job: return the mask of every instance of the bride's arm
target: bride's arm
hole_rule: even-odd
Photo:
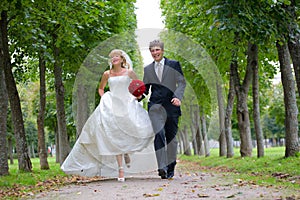
[[[131,79],[136,80],[134,79],[138,79],[138,78],[135,72],[131,69],[128,70],[128,75]]]
[[[98,90],[99,95],[102,97],[104,93],[104,89],[107,83],[109,76],[109,71],[105,71],[102,76]]]

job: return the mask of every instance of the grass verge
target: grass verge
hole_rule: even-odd
[[[216,171],[228,173],[233,176],[238,180],[244,180],[253,182],[259,185],[270,186],[270,185],[282,187],[287,187],[295,189],[300,189],[300,157],[296,157],[284,158],[284,147],[274,147],[270,148],[265,148],[265,156],[261,158],[256,158],[256,150],[253,151],[253,157],[244,157],[242,158],[239,154],[239,149],[235,149],[235,156],[231,158],[221,157],[217,156],[219,155],[218,149],[211,149],[210,156],[206,157],[196,156],[184,156],[186,155],[179,156],[180,160],[190,161],[198,163],[201,170],[206,171]]]
[[[96,181],[101,179],[101,177],[86,178],[84,177],[66,175],[60,168],[60,164],[56,162],[55,157],[49,157],[48,161],[50,169],[48,170],[41,170],[38,157],[31,159],[32,165],[33,167],[32,172],[18,172],[18,164],[17,160],[14,160],[14,164],[9,166],[9,175],[5,176],[0,176],[0,199],[4,199],[8,200],[15,199],[28,199],[35,194],[39,193],[43,191],[55,190],[64,185],[71,184],[80,184],[88,182]]]

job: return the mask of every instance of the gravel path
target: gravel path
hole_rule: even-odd
[[[121,183],[114,179],[106,179],[94,182],[88,182],[65,186],[57,190],[48,192],[43,192],[29,199],[62,200],[83,200],[81,199],[92,200],[96,199],[113,200],[142,199],[160,200],[162,199],[169,200],[198,199],[239,199],[244,200],[249,199],[253,200],[258,199],[269,200],[289,200],[300,199],[300,191],[294,191],[287,189],[271,187],[262,187],[255,184],[234,179],[226,173],[211,173],[195,172],[190,172],[186,170],[178,169],[173,180],[163,180],[158,177],[156,172],[152,172],[147,174],[142,174],[131,177],[127,177],[125,182]]]

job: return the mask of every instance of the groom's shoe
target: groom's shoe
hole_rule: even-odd
[[[173,178],[175,169],[176,161],[175,161],[171,163],[170,163],[167,168],[168,168],[167,173],[167,177],[168,179],[172,179]]]
[[[167,174],[166,170],[162,169],[158,169],[158,175],[161,176],[162,179],[167,179],[168,177],[167,178]]]
[[[168,171],[167,174],[167,179],[172,179],[174,175],[174,171]]]

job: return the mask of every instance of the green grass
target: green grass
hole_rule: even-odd
[[[48,161],[50,168],[50,170],[40,170],[40,166],[38,158],[31,159],[32,165],[32,172],[28,173],[29,172],[19,172],[18,167],[18,161],[14,159],[14,163],[13,165],[9,165],[9,175],[5,176],[1,176],[0,183],[0,188],[3,187],[15,187],[16,185],[21,186],[30,186],[35,185],[40,182],[58,177],[62,177],[67,176],[61,171],[59,163],[55,163],[55,159],[54,157],[50,157],[49,156]]]
[[[178,158],[189,161],[198,162],[200,166],[205,166],[209,170],[227,169],[227,171],[230,171],[232,176],[236,176],[237,179],[241,179],[255,182],[256,184],[269,185],[283,186],[297,188],[295,189],[300,189],[300,158],[298,157],[284,158],[284,147],[274,147],[270,148],[265,148],[265,156],[262,158],[256,158],[256,150],[253,151],[253,157],[246,157],[242,158],[239,153],[239,149],[235,149],[235,155],[233,158],[219,157],[218,154],[219,154],[218,149],[211,149],[211,154],[209,157],[189,156],[185,156],[183,155]]]

